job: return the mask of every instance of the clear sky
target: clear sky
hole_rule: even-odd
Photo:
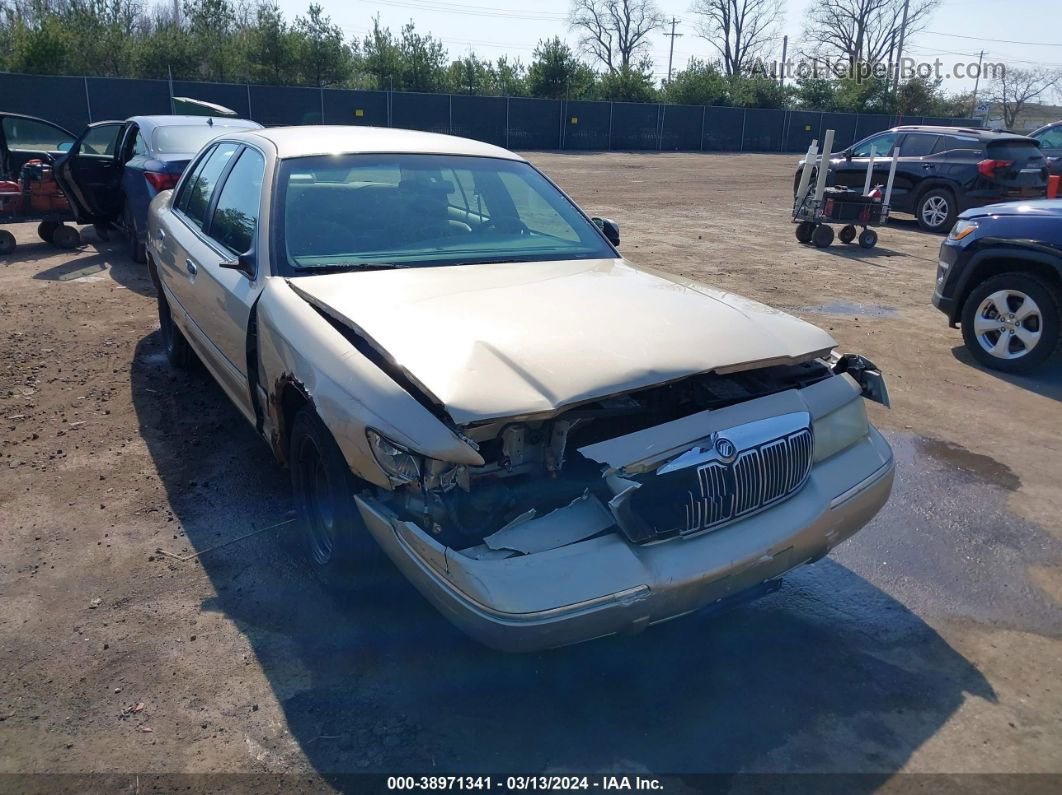
[[[565,0],[411,0],[317,0],[349,37],[360,38],[369,30],[371,19],[376,13],[395,32],[412,18],[418,29],[441,39],[454,59],[472,48],[479,57],[492,59],[504,54],[528,63],[537,40],[559,34],[574,45],[577,39],[565,23],[569,2]],[[939,57],[946,72],[954,62],[976,62],[979,51],[984,48],[986,62],[1001,62],[1014,67],[1041,64],[1062,67],[1062,2],[1053,0],[945,0],[930,21],[927,30],[908,41],[907,54],[927,62]],[[657,0],[667,18],[677,18],[674,63],[677,70],[693,56],[709,59],[716,57],[710,45],[696,35],[693,16],[689,12],[690,0]],[[785,16],[779,28],[775,57],[781,58],[781,34],[788,34],[791,55],[800,36],[803,15],[813,0],[784,0]],[[660,32],[652,35],[652,52],[657,79],[666,77],[669,39]],[[279,0],[289,20],[304,12],[309,0]],[[945,87],[953,91],[973,89],[973,79],[946,79]]]

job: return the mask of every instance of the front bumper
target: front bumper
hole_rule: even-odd
[[[798,493],[770,509],[712,532],[635,546],[616,533],[533,554],[494,560],[475,559],[439,544],[415,525],[401,520],[379,501],[359,496],[356,503],[371,533],[411,583],[460,629],[490,647],[515,652],[562,646],[617,633],[632,633],[654,624],[706,607],[779,576],[802,564],[816,561],[867,523],[884,505],[891,491],[894,468],[892,450],[874,427],[862,441],[814,466],[806,484]]]
[[[939,250],[934,292],[932,298],[932,304],[947,316],[951,325],[956,324],[961,309],[955,296],[955,287],[959,273],[961,256],[964,250],[962,246],[951,244],[945,240],[941,245]]]

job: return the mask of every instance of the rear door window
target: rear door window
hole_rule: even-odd
[[[190,221],[200,228],[204,226],[213,193],[217,182],[238,148],[236,143],[222,143],[214,148],[195,177],[194,183],[187,190],[187,197],[182,196],[183,206],[179,206]]]
[[[928,155],[933,152],[939,136],[923,133],[909,133],[904,138],[900,146],[901,155],[905,157],[922,157]]]

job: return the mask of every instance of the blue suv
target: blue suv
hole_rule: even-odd
[[[940,249],[933,304],[947,315],[950,326],[961,325],[964,342],[973,357],[987,367],[1011,373],[1027,373],[1044,363],[1059,347],[1062,298],[1062,199],[996,204],[962,212]]]

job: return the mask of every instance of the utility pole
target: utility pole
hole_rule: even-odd
[[[971,117],[976,113],[977,105],[977,97],[984,53],[984,49],[980,51],[978,66],[978,72],[975,78],[975,85],[973,91],[973,96],[971,112]],[[986,117],[985,121],[987,121],[987,113]]]
[[[904,0],[903,12],[897,51],[897,60],[896,75],[895,92],[898,93],[900,83],[901,75],[903,51],[909,8],[909,0]]]
[[[779,70],[779,85],[783,87],[785,78],[787,53],[788,41],[788,35],[783,35],[783,43],[781,64]]]
[[[670,40],[669,59],[667,83],[670,84],[672,74],[673,54],[675,38],[682,36],[684,34],[676,34],[675,29],[677,24],[677,20],[674,16],[671,22],[671,32],[663,34],[671,39]]]

